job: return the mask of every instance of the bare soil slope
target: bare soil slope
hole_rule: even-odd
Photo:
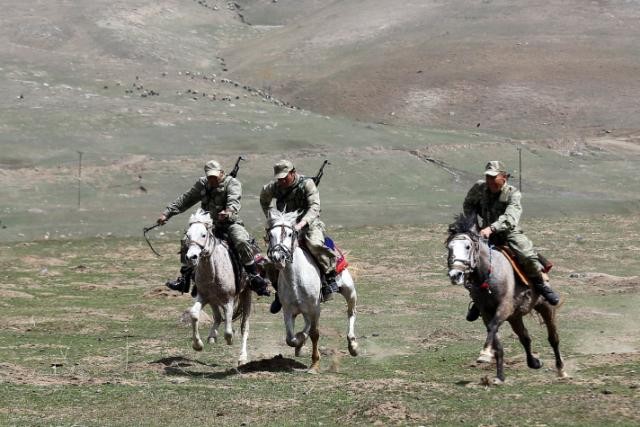
[[[557,0],[515,2],[503,0],[464,1],[416,0],[396,1],[376,0],[319,2],[315,1],[282,0],[276,3],[256,1],[240,1],[246,21],[253,24],[281,24],[259,39],[236,46],[226,54],[231,73],[239,78],[271,86],[274,93],[302,107],[332,115],[342,115],[363,120],[460,129],[483,128],[513,135],[543,137],[595,135],[605,129],[638,128],[640,81],[636,78],[639,66],[640,10],[637,2]]]

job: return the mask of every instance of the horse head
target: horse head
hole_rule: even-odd
[[[298,232],[295,227],[300,212],[296,211],[287,213],[272,208],[269,212],[267,224],[267,236],[269,245],[267,253],[269,258],[278,269],[282,269],[289,263],[293,261],[293,254],[297,246]]]
[[[213,238],[212,230],[213,222],[208,212],[201,209],[198,209],[195,213],[190,216],[189,223],[189,227],[186,233],[186,242],[188,247],[186,255],[187,262],[194,266],[197,265],[201,257],[211,251],[210,248]]]
[[[463,285],[468,281],[469,275],[477,266],[479,250],[479,237],[476,215],[474,214],[467,216],[460,214],[455,217],[455,222],[449,226],[449,236],[446,242],[448,250],[448,266],[449,270],[448,275],[453,285]]]

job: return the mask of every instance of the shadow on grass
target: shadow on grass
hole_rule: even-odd
[[[163,358],[149,363],[157,363],[165,365],[164,372],[170,376],[196,377],[210,379],[224,379],[234,375],[250,373],[269,372],[275,373],[280,372],[293,372],[297,370],[306,370],[308,366],[289,358],[285,358],[281,355],[277,355],[272,358],[253,361],[240,366],[228,369],[222,372],[210,372],[188,369],[197,365],[213,368],[220,367],[216,364],[208,364],[180,356]]]

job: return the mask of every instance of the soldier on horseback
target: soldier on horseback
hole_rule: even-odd
[[[518,224],[522,213],[521,194],[519,190],[507,182],[509,175],[504,164],[499,161],[489,161],[485,169],[485,180],[478,181],[469,191],[464,201],[463,208],[465,215],[478,214],[482,220],[481,236],[498,245],[507,245],[515,254],[526,275],[530,278],[534,289],[552,305],[558,305],[560,296],[548,285],[548,278],[543,272],[543,267],[531,241],[523,233]],[[479,309],[472,303],[466,316],[468,321],[475,321],[479,316]]]
[[[164,211],[156,222],[163,225],[173,216],[183,212],[200,202],[203,210],[209,212],[214,224],[216,235],[220,236],[226,235],[249,276],[251,289],[261,296],[269,296],[268,282],[259,275],[254,259],[254,239],[247,231],[238,215],[241,207],[242,188],[234,173],[227,175],[216,160],[211,160],[204,165],[205,176],[199,178],[189,190],[175,199]],[[185,261],[185,241],[183,237],[181,245],[181,275],[175,280],[167,281],[166,286],[175,291],[188,292],[190,288],[192,269]]]
[[[276,202],[276,209],[285,212],[291,212],[300,211],[295,227],[295,231],[300,233],[304,238],[306,247],[314,258],[324,276],[324,281],[321,289],[323,301],[332,300],[332,294],[339,291],[336,281],[336,254],[325,245],[325,225],[320,219],[320,199],[318,190],[313,178],[303,176],[298,174],[292,162],[285,160],[280,160],[274,166],[274,179],[263,187],[260,196],[260,204],[266,217],[274,198]],[[277,293],[269,311],[275,314],[282,308]]]

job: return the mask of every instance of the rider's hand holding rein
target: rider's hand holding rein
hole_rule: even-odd
[[[490,227],[486,227],[480,230],[480,236],[485,239],[489,239],[489,238],[493,232],[492,228]]]
[[[307,222],[303,220],[299,222],[294,226],[295,231],[299,232],[302,229],[307,225]]]
[[[168,217],[167,219],[166,215],[162,214],[157,220],[157,224],[162,225],[166,224],[167,220],[168,222]]]

